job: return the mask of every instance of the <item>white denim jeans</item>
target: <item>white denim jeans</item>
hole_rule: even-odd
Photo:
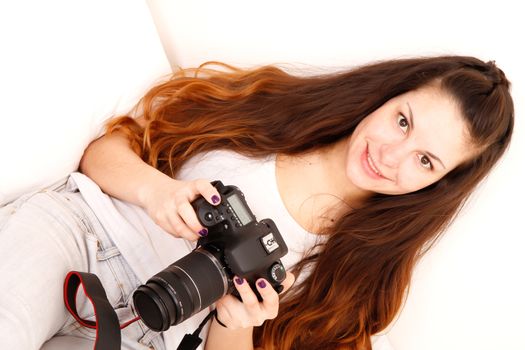
[[[79,193],[62,190],[44,190],[23,196],[0,209],[0,349],[39,350],[48,340],[53,339],[45,349],[54,349],[50,344],[57,343],[57,337],[62,336],[95,340],[95,330],[81,327],[66,310],[63,299],[63,285],[66,274],[71,270],[93,272],[99,277],[120,320],[121,324],[135,317],[131,302],[132,292],[141,284]],[[161,335],[148,329],[139,320],[122,330],[122,349],[135,350],[151,349],[164,350],[164,343]],[[82,318],[94,320],[93,309],[80,288],[77,298],[77,309]]]

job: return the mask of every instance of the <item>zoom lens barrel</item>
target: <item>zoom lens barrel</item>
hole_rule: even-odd
[[[153,330],[158,332],[167,330],[171,326],[181,323],[196,313],[209,306],[227,293],[229,288],[228,277],[219,259],[217,252],[201,247],[180,259],[154,276],[136,290],[133,296],[134,305],[137,312],[146,325]]]

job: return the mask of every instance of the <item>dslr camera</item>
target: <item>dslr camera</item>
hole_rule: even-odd
[[[167,330],[170,326],[177,325],[212,304],[226,294],[238,295],[232,280],[235,275],[244,278],[250,285],[260,300],[262,300],[255,287],[255,281],[260,278],[265,278],[278,293],[283,289],[281,282],[286,278],[286,271],[280,260],[289,250],[274,222],[270,219],[257,220],[247,204],[243,194],[236,186],[225,186],[219,181],[215,181],[211,183],[221,195],[221,203],[216,206],[211,205],[202,196],[191,203],[202,225],[208,229],[208,235],[198,240],[197,248],[151,278],[143,285],[139,286],[133,295],[135,309],[148,328],[159,332]]]

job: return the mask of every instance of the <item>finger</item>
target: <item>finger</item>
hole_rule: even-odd
[[[200,236],[205,236],[208,234],[208,230],[202,226],[198,219],[194,209],[189,202],[185,201],[179,204],[178,209],[179,214],[182,219],[193,233],[198,234]]]
[[[234,330],[236,329],[249,327],[251,324],[249,315],[246,310],[245,305],[235,297],[231,295],[225,295],[220,299],[216,302],[217,314],[220,321],[227,326],[227,328]]]
[[[207,180],[203,179],[198,179],[193,182],[195,187],[195,190],[201,194],[208,202],[214,205],[218,205],[221,201],[221,197],[219,193],[215,187]]]
[[[255,294],[247,281],[243,278],[235,277],[234,279],[234,283],[237,290],[245,307],[251,312],[249,313],[255,312],[259,312],[260,308],[259,302]]]
[[[172,215],[167,215],[165,220],[169,228],[168,232],[177,237],[183,238],[192,241],[198,240],[199,236],[188,227],[182,219],[177,213],[171,214]]]
[[[251,326],[261,326],[269,316],[266,311],[262,307],[262,303],[258,299],[252,288],[246,280],[237,277],[233,280],[241,298],[242,302],[239,306],[237,315],[244,315],[244,317],[239,317],[237,321],[240,325],[240,327],[245,328]]]
[[[262,303],[264,311],[266,315],[266,318],[271,319],[275,318],[277,316],[279,307],[279,297],[276,291],[275,291],[267,280],[261,278],[256,281],[256,287],[263,300]]]

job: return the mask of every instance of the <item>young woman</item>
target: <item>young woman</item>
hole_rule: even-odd
[[[31,274],[36,280],[57,281],[72,269],[98,272],[113,304],[123,318],[134,315],[129,296],[140,283],[191,250],[189,242],[209,233],[199,222],[189,202],[201,195],[212,204],[218,204],[221,198],[209,181],[216,180],[240,187],[257,218],[273,218],[291,251],[282,260],[289,272],[284,283],[286,291],[279,296],[263,278],[256,283],[262,303],[243,279],[234,279],[242,301],[227,294],[216,303],[217,317],[207,331],[206,349],[372,349],[371,337],[387,327],[397,314],[405,298],[414,264],[448,226],[479,182],[488,174],[510,143],[514,115],[508,80],[494,62],[485,63],[473,57],[445,56],[384,61],[333,74],[303,77],[293,76],[273,66],[243,71],[229,67],[228,73],[202,68],[183,71],[149,91],[131,115],[111,120],[107,134],[90,145],[81,161],[82,174],[73,174],[65,188],[24,197],[2,210],[2,238],[17,236],[25,228],[26,241],[36,245],[34,236],[51,231],[41,225],[67,227],[62,234],[52,233],[41,240],[55,242],[54,267],[32,266]],[[53,310],[58,320],[44,330],[28,330],[32,344],[40,344],[54,334],[78,334],[78,327],[65,313],[57,293],[45,297],[45,306],[27,301],[34,295],[25,290],[16,296],[4,297],[14,305],[27,305],[26,310]],[[134,350],[140,344],[169,349],[176,340],[169,332],[184,325],[179,325],[157,338],[138,323],[122,338]],[[36,209],[50,213],[37,230],[35,221],[23,225]],[[12,255],[26,254],[19,244],[11,243]],[[30,318],[18,317],[18,325],[32,325]],[[51,197],[61,208],[45,207]],[[21,278],[12,276],[11,286]],[[61,284],[47,287],[61,289]]]

